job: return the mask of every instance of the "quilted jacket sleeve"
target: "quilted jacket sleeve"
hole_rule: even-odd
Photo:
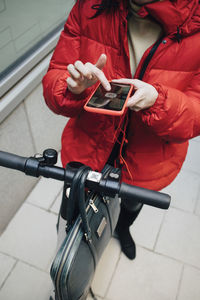
[[[184,92],[155,83],[154,86],[158,91],[159,95],[154,105],[150,109],[144,110],[141,114],[142,119],[145,124],[150,127],[156,134],[169,141],[180,143],[199,135],[200,135],[200,71],[195,74],[193,78],[190,82],[187,88]]]
[[[85,91],[81,94],[77,95],[72,94],[67,88],[67,84],[66,80],[69,75],[67,69],[67,65],[74,62],[79,59],[80,47],[80,20],[79,1],[77,1],[72,10],[65,25],[55,50],[53,54],[47,74],[44,77],[42,82],[43,84],[43,92],[46,103],[51,110],[56,113],[69,117],[73,117],[77,116],[82,109],[84,103],[86,99],[90,92],[90,88]]]

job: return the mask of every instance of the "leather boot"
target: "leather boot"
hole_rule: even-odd
[[[137,217],[141,209],[142,209],[142,205],[138,205],[140,206],[134,211],[130,211],[121,204],[121,209],[116,229],[121,246],[122,251],[129,259],[133,260],[136,256],[136,246],[134,241],[130,233],[129,228],[130,227]]]

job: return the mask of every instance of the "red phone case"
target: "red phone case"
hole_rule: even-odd
[[[104,114],[109,115],[119,116],[123,114],[126,108],[126,105],[132,91],[133,87],[133,85],[129,84],[123,84],[119,83],[120,85],[129,86],[130,86],[130,89],[127,95],[127,97],[121,110],[120,111],[116,110],[107,109],[103,108],[99,108],[88,106],[87,105],[90,100],[99,87],[100,86],[100,82],[98,85],[87,101],[84,106],[84,109],[89,112]],[[115,83],[114,81],[113,83]]]

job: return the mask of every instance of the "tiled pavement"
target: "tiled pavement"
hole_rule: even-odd
[[[121,252],[117,239],[113,238],[106,250],[98,266],[93,283],[93,288],[99,300],[200,300],[200,154],[200,137],[190,141],[188,156],[181,172],[175,181],[165,191],[171,194],[172,202],[169,210],[165,211],[145,206],[132,228],[132,233],[137,244],[137,258],[133,261],[128,260]],[[56,231],[55,226],[61,197],[62,183],[42,178],[24,203],[0,238],[0,300],[47,300],[51,284],[48,272],[54,254],[56,243]]]

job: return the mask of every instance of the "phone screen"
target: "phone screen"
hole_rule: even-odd
[[[89,107],[98,108],[108,110],[121,111],[127,98],[129,92],[131,88],[131,86],[129,85],[110,82],[111,88],[109,92],[104,89],[102,85],[99,85],[99,86],[89,101],[86,106]]]

